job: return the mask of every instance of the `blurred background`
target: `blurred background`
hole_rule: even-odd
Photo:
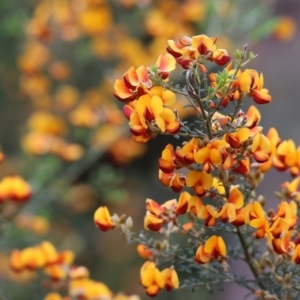
[[[230,53],[248,43],[250,50],[260,55],[248,66],[264,73],[265,83],[274,101],[266,107],[261,107],[262,123],[266,131],[274,125],[283,139],[293,138],[296,143],[300,143],[299,122],[300,34],[298,30],[300,17],[300,3],[296,0],[275,1],[267,0],[163,0],[1,0],[0,5],[0,131],[1,150],[7,156],[0,169],[0,176],[20,174],[33,186],[33,197],[24,204],[1,204],[0,251],[0,299],[42,299],[51,290],[43,285],[43,280],[33,272],[14,273],[8,269],[7,257],[13,248],[19,249],[37,244],[44,240],[49,240],[60,250],[70,249],[76,253],[75,264],[88,266],[92,278],[105,283],[115,292],[122,291],[128,294],[138,294],[143,299],[148,299],[139,283],[139,269],[143,262],[136,252],[136,245],[126,245],[125,237],[114,231],[103,234],[93,225],[93,212],[101,205],[107,205],[111,212],[130,215],[134,221],[134,231],[139,232],[143,227],[145,199],[150,198],[163,202],[178,196],[158,182],[158,160],[165,145],[172,142],[171,138],[159,137],[145,145],[132,143],[126,120],[123,116],[122,105],[112,96],[114,79],[122,76],[129,67],[154,64],[159,54],[164,53],[168,39],[201,34],[218,37],[217,48],[226,48]],[[290,177],[271,171],[258,192],[268,196],[270,207],[277,204],[272,200],[274,189]],[[203,291],[192,292],[187,290],[170,293],[162,292],[157,299],[204,299],[217,299],[220,293],[210,296]],[[238,298],[236,286],[229,284],[221,295],[222,299],[243,299],[244,291],[239,290]],[[188,118],[190,112],[183,109],[182,99],[178,99],[177,109]]]

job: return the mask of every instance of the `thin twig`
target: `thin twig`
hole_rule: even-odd
[[[253,275],[256,280],[256,282],[261,289],[264,290],[264,287],[261,281],[259,279],[258,281],[259,275],[259,274],[255,268],[254,267],[251,261],[252,261],[252,257],[248,250],[248,248],[243,236],[243,235],[239,227],[237,227],[237,231],[236,232],[242,247],[245,255],[245,260],[248,264]]]

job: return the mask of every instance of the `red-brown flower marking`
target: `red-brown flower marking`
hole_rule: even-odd
[[[185,214],[187,212],[189,205],[189,201],[191,197],[191,195],[187,192],[185,191],[180,194],[177,205],[175,211],[176,214],[179,215]]]
[[[206,241],[204,245],[200,245],[197,250],[194,260],[200,264],[204,264],[214,259],[222,258],[226,258],[226,246],[224,240],[219,236],[213,235],[207,240]]]
[[[167,291],[171,291],[173,289],[178,289],[179,287],[179,281],[178,276],[174,268],[172,267],[170,268],[166,268],[163,270],[161,272],[164,282],[164,286]]]
[[[245,142],[250,136],[250,129],[248,128],[239,128],[236,132],[230,133],[225,134],[224,137],[225,141],[233,148],[239,148],[243,142]]]
[[[261,115],[259,111],[255,106],[251,105],[247,111],[245,115],[246,119],[246,124],[244,125],[250,129],[251,129],[257,126],[261,119]]]
[[[196,138],[193,138],[186,143],[184,145],[182,148],[178,148],[175,150],[175,154],[178,160],[179,161],[184,165],[191,164],[195,162],[194,156],[197,151],[199,148],[199,144],[200,140]]]
[[[271,154],[271,143],[268,138],[264,135],[259,133],[257,133],[254,137],[251,149],[252,154],[254,159],[259,163],[263,163],[269,160],[269,158]]]
[[[159,179],[162,184],[167,187],[169,187],[175,192],[180,192],[185,185],[186,183],[186,178],[185,176],[175,172],[168,174],[165,173],[160,170],[159,171]]]
[[[290,241],[292,232],[290,231],[288,232],[286,232],[282,238],[272,239],[272,243],[273,249],[277,254],[290,254],[293,249],[295,248],[295,244],[294,243]]]
[[[239,160],[234,168],[234,172],[238,173],[239,174],[243,174],[241,175],[248,173],[250,170],[250,161],[249,157],[245,157],[244,159]]]
[[[94,219],[95,225],[103,231],[106,231],[115,227],[115,225],[111,218],[108,208],[105,205],[104,207],[100,207],[95,211],[94,215]]]
[[[140,271],[140,281],[143,286],[146,290],[147,295],[148,295],[152,297],[156,296],[159,293],[160,289],[163,289],[165,284],[164,279],[161,273],[156,267],[154,263],[149,261],[146,261],[143,265]]]

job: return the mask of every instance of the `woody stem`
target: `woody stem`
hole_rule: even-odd
[[[257,270],[255,268],[252,263],[252,260],[253,258],[248,249],[246,242],[242,233],[239,227],[236,227],[237,231],[236,232],[242,247],[245,256],[245,260],[249,266],[250,269],[254,277],[256,282],[261,289],[264,290],[264,288],[262,282],[258,280],[259,276],[259,274]]]

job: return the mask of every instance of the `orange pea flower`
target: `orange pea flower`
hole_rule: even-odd
[[[160,55],[159,56],[156,63],[156,64],[158,68],[158,71],[162,78],[164,80],[168,78],[170,74],[170,72],[174,70],[176,66],[176,61],[174,57],[168,53],[165,53]]]
[[[88,278],[90,275],[89,271],[86,267],[82,266],[72,266],[69,270],[68,276],[69,274],[70,279],[77,279]]]
[[[213,178],[211,174],[207,173],[204,171],[200,172],[196,171],[190,171],[187,176],[186,179],[186,186],[190,187],[194,187],[193,188],[195,192],[198,196],[202,196],[205,195],[206,191],[212,187],[213,182]]]
[[[196,152],[194,156],[195,158],[195,162],[199,164],[203,164],[203,170],[207,172],[209,172],[212,168],[213,170],[213,165],[218,166],[222,164],[223,160],[222,151],[225,151],[225,148],[228,144],[223,140],[215,140],[210,143],[208,143],[205,147],[201,148]]]
[[[156,135],[159,131],[164,132],[168,132],[173,134],[177,133],[180,129],[180,123],[176,119],[175,113],[168,108],[163,106],[163,100],[160,96],[156,95],[151,96],[149,93],[145,95],[141,96],[135,104],[135,112],[130,114],[130,122],[131,132],[135,135],[139,136],[145,133]]]
[[[264,173],[265,173],[271,169],[273,163],[273,159],[276,153],[276,148],[280,142],[280,138],[276,129],[272,127],[273,128],[270,128],[266,136],[270,142],[270,148],[271,153],[270,153],[268,161],[265,162],[259,165],[259,169]]]
[[[179,198],[178,201],[175,211],[175,213],[179,215],[184,214],[185,214],[188,209],[189,203],[189,199],[190,201],[191,195],[187,192],[185,191],[181,193]]]
[[[63,300],[63,299],[60,294],[56,293],[51,293],[47,294],[45,298],[42,300]]]
[[[183,164],[191,164],[195,162],[195,160],[194,156],[197,151],[199,148],[199,141],[201,140],[194,138],[193,138],[187,142],[181,149],[179,148],[176,149],[175,154],[178,160]]]
[[[23,262],[22,256],[22,252],[20,250],[16,249],[14,250],[13,250],[10,256],[9,260],[9,264],[12,270],[18,272],[22,271],[25,267],[24,260]]]
[[[266,233],[269,237],[270,235],[270,230],[268,220],[261,205],[258,201],[254,201],[254,203],[250,203],[247,205],[249,210],[249,220],[250,218],[249,225],[252,227],[258,229],[255,233],[256,238],[260,239],[261,238],[265,237]]]
[[[225,204],[220,212],[220,218],[223,222],[227,220],[232,223],[236,220],[238,211],[243,208],[244,204],[244,197],[241,191],[236,187],[232,187],[226,204]]]
[[[34,246],[36,247],[30,247],[26,248],[21,251],[21,257],[23,264],[23,269],[34,270],[36,270],[40,268],[43,268],[46,264],[47,263],[45,255],[41,248],[38,246]]]
[[[137,69],[132,67],[124,74],[123,79],[116,79],[114,86],[114,96],[119,100],[123,102],[128,102],[138,98],[138,97],[143,95],[147,93],[149,88],[151,88],[152,84],[148,77],[147,67],[141,66]]]
[[[250,129],[254,128],[259,123],[261,119],[261,115],[259,111],[255,106],[251,105],[247,111],[245,115],[246,117],[246,122],[245,126],[249,128]]]
[[[146,199],[146,207],[147,211],[146,215],[144,219],[144,226],[146,230],[159,231],[164,223],[168,223],[170,221],[176,222],[176,218],[178,215],[185,214],[188,209],[189,204],[189,200],[192,196],[187,192],[182,192],[178,200],[174,199],[165,202],[164,204],[160,205],[155,201],[151,199]]]
[[[179,281],[178,276],[176,272],[172,266],[171,268],[167,268],[161,271],[161,274],[163,278],[164,282],[164,286],[167,291],[171,291],[173,289],[178,289],[179,287]]]
[[[144,228],[148,230],[157,231],[159,231],[161,229],[164,222],[162,218],[158,217],[157,216],[152,214],[148,211],[147,210],[144,220]]]
[[[159,170],[159,179],[162,184],[167,187],[169,187],[175,192],[180,192],[185,185],[186,181],[186,177],[185,176],[178,173],[174,173],[167,174]]]
[[[157,133],[152,133],[148,130],[148,126],[145,123],[136,112],[132,112],[130,116],[130,120],[129,124],[131,133],[133,134],[132,139],[136,142],[140,143],[144,143],[148,141],[153,137],[157,135]]]
[[[82,278],[78,279],[74,279],[70,281],[69,286],[69,295],[71,298],[80,299],[111,299],[113,294],[112,293],[106,285],[100,282],[95,281],[88,278]]]
[[[265,135],[258,133],[254,136],[254,137],[251,149],[252,155],[253,153],[253,158],[259,163],[263,163],[267,161],[268,161],[269,158],[271,153],[271,144],[269,140]]]
[[[148,261],[143,264],[143,265],[140,271],[140,280],[141,284],[145,287],[147,295],[153,297],[157,295],[159,293],[160,289],[164,288],[165,282],[164,283],[164,278],[162,274],[156,267],[154,263]]]
[[[283,238],[273,239],[272,238],[272,242],[273,250],[278,254],[288,254],[295,248],[295,244],[292,242],[290,240],[292,232],[290,231],[284,234]]]
[[[100,207],[95,211],[94,215],[94,219],[95,225],[103,231],[106,231],[115,227],[115,225],[111,218],[109,211],[105,205],[104,207]]]
[[[172,173],[176,168],[176,158],[173,147],[171,144],[168,144],[163,151],[162,154],[161,158],[159,160],[159,169],[163,171],[165,173]]]
[[[62,267],[64,266],[59,265],[55,264],[57,265],[51,265],[47,267],[45,267],[44,271],[46,275],[50,277],[51,279],[56,281],[61,280],[62,280],[66,279],[67,275],[66,268]]]
[[[188,205],[188,212],[192,212],[195,215],[199,217],[199,213],[201,213],[204,206],[204,204],[200,198],[196,196],[193,196],[189,198]]]
[[[0,183],[0,202],[4,202],[6,200],[10,200],[18,202],[22,202],[27,200],[31,197],[32,193],[32,191],[31,187],[25,180],[18,176],[8,176],[4,178],[3,178]]]
[[[272,221],[276,221],[279,217],[280,218],[284,219],[287,224],[288,230],[290,230],[294,228],[297,223],[298,219],[297,212],[297,205],[295,201],[289,201],[291,202],[283,201],[278,205],[278,208],[276,212],[272,217]]]
[[[285,194],[289,196],[291,198],[297,195],[298,194],[298,190],[300,183],[300,178],[299,176],[290,182],[286,182],[281,185],[281,189],[284,190],[285,190]]]
[[[253,98],[254,102],[258,104],[264,104],[269,103],[272,99],[268,92],[268,90],[263,88],[264,81],[262,72],[259,76],[257,71],[252,69],[247,69],[243,71],[239,77],[238,85],[241,92],[245,92],[246,93]]]
[[[300,245],[299,243],[296,247],[295,251],[294,252],[292,260],[297,264],[300,264]]]
[[[153,257],[154,254],[146,245],[140,244],[137,247],[137,251],[140,256],[144,259],[148,260],[152,257]]]
[[[234,172],[238,173],[239,174],[245,174],[249,172],[250,170],[250,161],[249,157],[246,157],[246,158],[239,160],[234,168]]]
[[[236,132],[225,134],[224,138],[229,145],[233,148],[238,148],[242,145],[240,144],[244,142],[250,137],[250,129],[248,128],[239,128]]]
[[[209,227],[215,225],[216,219],[219,218],[224,223],[228,221],[236,226],[240,226],[245,224],[247,216],[246,213],[247,209],[243,208],[244,204],[244,199],[243,195],[240,190],[236,187],[232,187],[229,195],[228,200],[224,205],[217,209],[211,205],[206,205],[206,211],[202,210],[201,218],[206,220],[205,224],[208,224]]]
[[[294,141],[290,140],[286,140],[279,144],[277,148],[276,153],[273,159],[273,166],[280,171],[283,171],[289,169],[290,172],[292,176],[296,176],[300,174],[300,146],[296,148]]]
[[[197,250],[194,260],[200,264],[204,264],[214,259],[221,258],[226,258],[226,246],[223,239],[219,236],[213,235],[207,240],[206,241],[204,245],[200,245]]]
[[[205,226],[210,227],[211,227],[215,226],[217,222],[217,218],[219,217],[219,214],[212,206],[208,205],[203,205],[197,213],[197,217],[200,219],[204,220],[204,222]],[[198,204],[199,206],[199,203]]]
[[[148,92],[151,97],[155,96],[155,95],[160,97],[162,100],[164,106],[172,106],[176,101],[176,97],[175,93],[169,90],[164,89],[162,86],[153,86]]]
[[[66,126],[63,120],[59,117],[53,114],[47,112],[39,111],[32,114],[28,121],[28,126],[30,130],[38,133],[51,135],[60,136],[64,134],[66,130]]]

